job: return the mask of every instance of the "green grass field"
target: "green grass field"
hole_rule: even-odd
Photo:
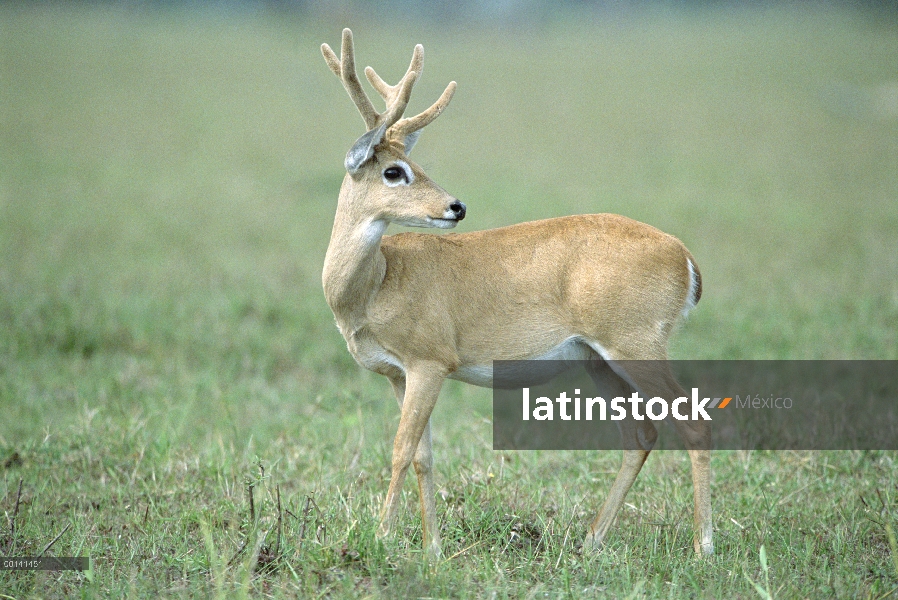
[[[95,568],[87,573],[0,571],[0,598],[51,597],[559,597],[894,597],[898,592],[898,551],[894,536],[898,478],[895,452],[718,452],[712,457],[716,556],[704,561],[692,556],[690,464],[684,452],[652,454],[601,554],[580,554],[580,543],[617,470],[620,453],[546,452],[498,453],[491,449],[491,391],[449,382],[434,413],[436,468],[445,561],[423,561],[416,486],[408,481],[397,535],[383,543],[373,537],[399,414],[386,380],[358,367],[347,352],[320,290],[320,275],[347,149],[364,130],[360,117],[319,55],[322,41],[336,46],[343,25],[355,30],[359,67],[371,63],[388,80],[402,75],[415,42],[427,49],[426,71],[409,110],[427,107],[452,78],[460,83],[453,104],[424,134],[413,155],[436,181],[469,205],[463,232],[563,214],[616,211],[680,236],[697,258],[704,277],[704,299],[672,342],[675,358],[898,358],[898,28],[863,13],[817,7],[595,17],[572,13],[538,25],[509,28],[358,21],[350,14],[310,21],[275,14],[139,13],[102,8],[21,8],[0,5],[0,511],[0,555],[34,556],[62,532],[47,554],[91,556]]]

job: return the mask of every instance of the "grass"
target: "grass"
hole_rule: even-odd
[[[898,358],[898,124],[894,104],[898,31],[866,14],[829,7],[618,16],[604,21],[575,13],[516,30],[365,22],[348,15],[313,22],[279,16],[2,6],[0,12],[0,409],[0,547],[5,555],[34,555],[65,529],[48,553],[93,557],[89,573],[0,571],[0,593],[13,597],[193,596],[518,597],[888,597],[898,590],[894,551],[896,456],[893,452],[718,452],[713,456],[716,556],[703,562],[691,556],[689,459],[675,451],[652,454],[602,554],[582,555],[578,546],[618,467],[618,453],[492,452],[489,391],[449,382],[433,417],[445,562],[422,561],[416,490],[408,483],[398,535],[382,543],[372,534],[388,480],[389,450],[399,416],[386,381],[354,365],[320,292],[319,276],[347,148],[361,132],[361,121],[319,55],[320,42],[337,43],[342,25],[354,27],[360,61],[394,80],[405,67],[414,42],[425,43],[429,63],[410,110],[430,103],[451,78],[461,85],[450,109],[427,130],[414,154],[435,180],[469,204],[461,231],[578,212],[621,212],[683,238],[701,265],[706,295],[672,345],[674,358]]]

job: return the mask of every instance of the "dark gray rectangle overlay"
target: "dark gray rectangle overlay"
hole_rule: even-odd
[[[85,571],[90,569],[90,561],[89,557],[0,557],[0,570],[42,570]]]
[[[672,412],[676,408],[677,420],[706,419],[710,426],[710,449],[809,450],[898,450],[898,361],[809,360],[805,361],[732,361],[616,361],[612,363],[589,361],[494,361],[493,366],[493,447],[497,450],[581,450],[622,449],[620,411],[612,411],[612,400],[626,410],[624,419],[642,417],[658,430],[654,449],[684,449]],[[644,414],[649,400],[655,396],[666,402],[652,401],[653,419]],[[685,400],[676,401],[673,390],[682,390]],[[604,419],[598,397],[606,404]],[[631,400],[634,391],[641,400]]]

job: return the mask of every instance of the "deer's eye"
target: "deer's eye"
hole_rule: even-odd
[[[396,166],[393,166],[388,168],[383,171],[383,175],[386,180],[392,182],[398,182],[407,179],[404,170]]]
[[[409,186],[414,180],[414,175],[410,166],[405,162],[400,160],[393,163],[382,171],[383,182],[389,187],[404,186]]]

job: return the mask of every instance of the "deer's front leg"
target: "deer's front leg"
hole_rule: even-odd
[[[428,420],[418,445],[412,461],[416,472],[418,483],[422,517],[422,527],[424,548],[431,554],[437,556],[441,553],[441,542],[437,520],[435,498],[435,488],[432,469],[433,461],[430,422]],[[406,387],[404,378],[389,379],[401,410],[403,406]],[[389,530],[389,523],[385,523],[386,527]]]
[[[421,497],[425,547],[432,552],[439,553],[439,538],[436,524],[431,447],[428,423],[439,394],[444,378],[444,370],[438,365],[426,364],[407,371],[399,427],[394,441],[391,480],[382,511],[378,533],[381,537],[389,534],[396,515],[401,488],[409,466],[414,459],[418,474]]]

